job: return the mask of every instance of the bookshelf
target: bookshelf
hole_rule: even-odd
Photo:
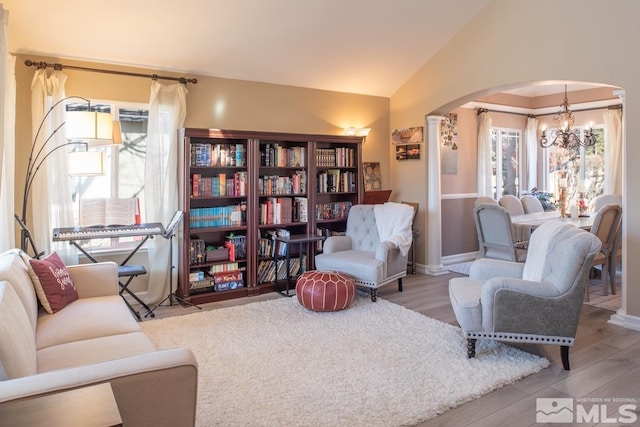
[[[346,214],[350,206],[362,201],[361,137],[187,128],[179,130],[179,194],[180,208],[185,214],[179,241],[178,294],[187,301],[197,304],[272,292],[287,276],[283,258],[286,251],[274,237],[343,232],[346,226]],[[301,272],[314,267],[312,254],[321,248],[310,242],[305,251],[290,251],[290,276],[294,277]]]

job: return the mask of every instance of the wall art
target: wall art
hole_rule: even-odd
[[[419,144],[405,144],[403,145],[396,145],[396,160],[420,159],[420,153],[421,149]]]
[[[441,174],[446,175],[457,175],[458,155],[458,151],[459,145],[457,129],[457,113],[448,113],[440,123],[440,140]]]
[[[374,191],[382,189],[380,162],[363,162],[364,186],[365,191]]]
[[[393,129],[392,136],[391,140],[392,144],[396,145],[401,144],[407,144],[422,143],[424,140],[423,133],[423,127],[412,127],[408,128]]]

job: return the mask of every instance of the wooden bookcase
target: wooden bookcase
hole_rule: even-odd
[[[276,280],[283,280],[282,262],[272,238],[273,234],[330,234],[344,231],[349,206],[361,202],[364,193],[361,160],[361,137],[187,128],[179,131],[179,155],[178,168],[180,209],[185,213],[179,236],[178,294],[187,301],[197,304],[266,293],[274,291]],[[312,257],[293,255],[291,269],[303,268],[292,273],[314,268]]]

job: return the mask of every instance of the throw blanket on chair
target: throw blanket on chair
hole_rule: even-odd
[[[543,235],[553,236],[567,224],[560,221],[553,221],[553,222],[542,224],[545,226],[541,226],[531,235],[527,255],[527,259],[523,271],[523,279],[529,280],[537,282],[541,282],[544,275],[544,267],[547,261],[548,254],[556,246],[556,239],[550,238],[541,241],[544,243],[537,243],[537,240],[545,239]]]
[[[387,203],[374,205],[374,213],[378,231],[380,237],[380,241],[389,241],[398,247],[403,256],[407,255],[412,243],[412,233],[411,229],[413,220],[414,210],[412,206],[406,204],[390,202],[385,202]]]

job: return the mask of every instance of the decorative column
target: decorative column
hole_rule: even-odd
[[[439,275],[449,273],[442,265],[442,247],[441,196],[440,141],[440,124],[444,117],[440,116],[426,116],[427,122],[428,172],[427,177],[428,181],[427,190],[427,237],[426,241],[427,259],[426,274],[433,275]]]

